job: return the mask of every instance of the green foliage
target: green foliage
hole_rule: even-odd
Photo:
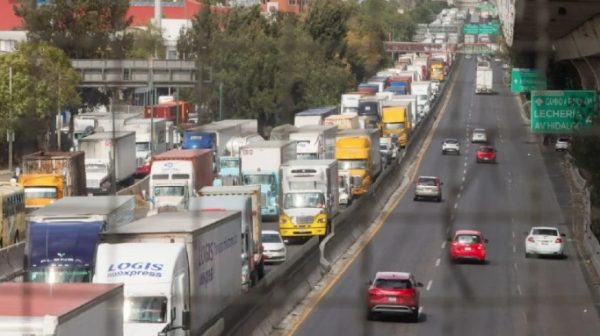
[[[166,49],[160,28],[150,24],[143,29],[136,29],[131,32],[132,36],[133,44],[130,50],[127,50],[126,55],[127,58],[140,59],[147,59],[154,55],[155,55],[155,50],[159,59],[165,59],[166,53]]]
[[[52,114],[56,114],[60,107],[78,107],[80,103],[77,87],[81,81],[77,72],[72,68],[71,63],[65,54],[57,48],[46,43],[30,43],[20,43],[18,50],[12,53],[0,55],[0,133],[4,135],[7,130],[31,130],[31,121],[46,120]],[[12,97],[10,93],[9,86],[10,68],[12,68]],[[10,112],[12,106],[12,118]],[[3,141],[6,137],[0,137]]]

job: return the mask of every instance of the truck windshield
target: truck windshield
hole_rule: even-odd
[[[124,304],[124,322],[135,323],[166,323],[167,315],[167,305],[168,301],[166,297],[156,296],[158,297],[126,297]]]
[[[389,130],[405,129],[405,123],[403,122],[395,122],[391,123],[385,123],[384,125],[384,129]]]
[[[167,196],[184,196],[184,190],[185,192],[184,186],[160,186],[158,187],[154,187],[154,194],[156,197]]]
[[[284,209],[303,208],[324,208],[324,197],[322,193],[318,192],[303,192],[301,193],[289,193],[285,195],[284,200]]]
[[[307,153],[305,154],[297,154],[297,159],[300,160],[316,160],[318,159],[318,155],[316,154]]]
[[[25,187],[25,198],[28,199],[56,199],[57,197],[57,188],[53,187]]]
[[[106,174],[107,172],[107,166],[103,164],[86,164],[85,167],[86,172],[93,173],[101,173]]]
[[[223,157],[220,161],[220,167],[221,169],[225,168],[239,168],[240,160],[236,158],[237,159],[223,159]]]
[[[339,170],[360,169],[367,169],[367,161],[365,160],[338,160]]]
[[[418,98],[419,101],[426,101],[428,100],[428,96],[426,95],[419,95]]]
[[[149,142],[136,142],[136,152],[139,151],[150,151],[150,146]]]
[[[91,282],[91,271],[90,267],[67,267],[61,268],[49,267],[47,268],[32,268],[30,275],[30,281],[38,283],[86,283]]]
[[[244,178],[244,185],[271,184],[272,184],[273,179],[272,175],[262,174],[257,174],[255,175],[245,175]]]

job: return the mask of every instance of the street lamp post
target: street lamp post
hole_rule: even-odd
[[[8,159],[9,171],[12,171],[13,159],[13,151],[14,133],[12,127],[13,100],[13,90],[12,86],[13,78],[13,71],[12,67],[9,67],[9,94],[10,98],[9,117],[9,121],[10,125],[9,129],[7,133],[7,139],[9,143],[9,157]]]
[[[150,146],[150,154],[151,158],[153,156],[154,148],[153,144],[154,134],[154,105],[155,97],[152,97],[151,100],[150,111],[151,127]],[[149,85],[150,93],[152,94],[154,90],[154,86],[153,79],[154,73],[153,62],[154,58],[150,56],[149,64],[150,68],[149,75]]]

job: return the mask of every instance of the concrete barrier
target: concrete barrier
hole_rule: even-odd
[[[0,250],[0,282],[5,282],[10,281],[16,277],[20,276],[23,271],[24,260],[25,242],[23,242],[1,249]]]
[[[143,179],[139,181],[133,185],[127,188],[121,190],[117,192],[117,195],[121,196],[126,195],[143,195],[142,191],[145,191],[147,196],[148,194],[149,186],[149,182],[150,176],[148,175]]]

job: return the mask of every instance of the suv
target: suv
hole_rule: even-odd
[[[408,316],[412,322],[418,322],[419,316],[419,302],[420,294],[417,288],[423,287],[422,283],[416,282],[412,274],[405,272],[377,272],[374,280],[369,281],[367,319],[372,320],[376,315],[383,314]]]
[[[558,151],[567,151],[569,148],[570,139],[567,137],[559,137],[556,142],[555,145],[555,150]]]
[[[473,143],[483,143],[487,142],[487,138],[485,129],[481,128],[477,128],[473,130],[471,141]]]
[[[455,153],[460,156],[460,144],[457,139],[450,138],[446,138],[442,143],[442,154],[444,155],[448,152]]]
[[[417,201],[422,198],[426,198],[433,199],[438,202],[441,202],[442,198],[442,190],[441,186],[443,185],[438,177],[426,176],[422,176],[418,178],[414,193],[414,201]]]

